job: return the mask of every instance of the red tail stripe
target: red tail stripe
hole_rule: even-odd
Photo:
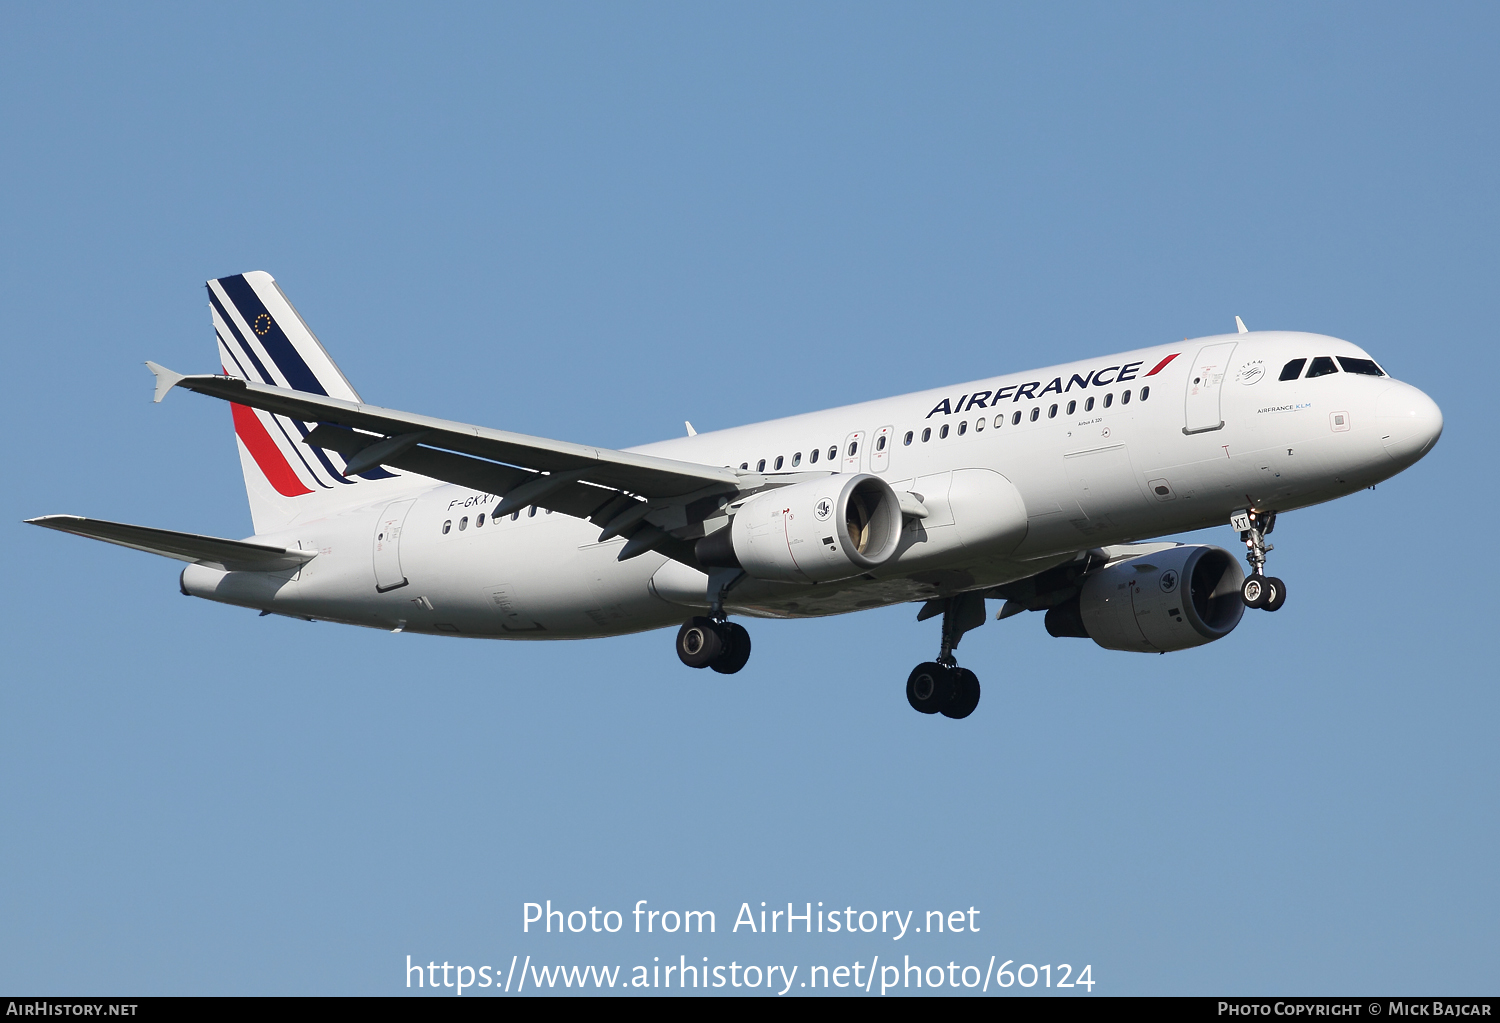
[[[1165,358],[1144,376],[1153,376],[1167,366],[1172,360],[1176,358],[1179,353],[1173,353]]]
[[[263,474],[281,496],[294,497],[313,492],[304,486],[256,414],[249,407],[231,402],[233,419],[237,435],[250,452]]]

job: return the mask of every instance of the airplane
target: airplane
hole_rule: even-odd
[[[423,634],[533,641],[604,637],[679,625],[675,650],[684,665],[730,675],[745,667],[752,645],[740,618],[813,618],[913,601],[919,622],[941,616],[939,655],[909,673],[905,694],[914,710],[961,720],[979,705],[980,681],[954,654],[964,634],[987,622],[986,599],[1004,600],[997,619],[1039,611],[1050,636],[1084,638],[1110,650],[1166,654],[1225,638],[1248,609],[1279,610],[1288,587],[1264,571],[1278,514],[1348,495],[1391,477],[1423,458],[1442,434],[1442,411],[1422,390],[1394,379],[1362,348],[1331,336],[1289,331],[1237,331],[711,432],[615,451],[370,406],[359,396],[269,273],[257,271],[206,282],[221,372],[186,376],[149,361],[157,402],[177,387],[229,402],[255,533],[241,541],[59,514],[27,522],[184,561],[181,593],[272,614]],[[1228,522],[1245,548],[1249,573],[1226,548],[1157,539]]]

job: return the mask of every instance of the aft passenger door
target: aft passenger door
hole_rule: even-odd
[[[373,548],[373,557],[377,592],[386,592],[407,585],[408,581],[403,573],[399,556],[400,538],[405,518],[415,502],[415,498],[391,503],[377,520]]]
[[[1220,429],[1224,424],[1220,408],[1220,396],[1224,379],[1236,341],[1205,346],[1199,352],[1189,373],[1186,391],[1184,434],[1192,434]]]

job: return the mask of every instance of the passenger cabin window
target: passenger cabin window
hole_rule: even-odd
[[[1021,420],[1022,416],[1022,412],[1017,411],[1012,414],[1012,425],[1017,425]]]
[[[448,520],[443,523],[441,533],[446,536],[450,531],[452,526],[452,520]]]
[[[466,530],[469,521],[467,516],[460,518],[458,527],[460,531]]]
[[[1084,407],[1085,412],[1093,411],[1095,401],[1094,397],[1091,396],[1086,399]]]
[[[809,463],[815,463],[819,460],[820,450],[815,449],[810,452],[809,459]]]
[[[1317,357],[1312,360],[1311,365],[1306,375],[1307,379],[1333,374],[1339,372],[1331,357]]]
[[[1108,408],[1112,406],[1113,402],[1113,396],[1112,392],[1106,394],[1103,403],[1103,408]]]
[[[535,517],[537,510],[537,506],[533,505],[528,508],[528,517]]]
[[[1307,361],[1305,358],[1300,358],[1289,361],[1282,369],[1279,379],[1282,381],[1287,381],[1296,380],[1300,375]]]
[[[883,451],[886,446],[887,438],[884,434],[878,437],[876,444],[876,451]]]
[[[760,459],[757,464],[756,472],[764,472],[766,465],[766,459]]]
[[[967,420],[959,423],[957,434],[961,436],[967,433]]]
[[[829,448],[827,454],[828,459],[833,461],[837,456],[837,450],[836,445]]]
[[[1367,375],[1379,377],[1386,375],[1373,360],[1356,358],[1338,357],[1338,361],[1344,372],[1354,374]]]
[[[1144,401],[1148,399],[1150,391],[1150,386],[1145,386],[1141,388],[1139,395],[1139,400]]]
[[[1048,414],[1049,419],[1056,417],[1059,406],[1056,404],[1052,404],[1049,409]]]
[[[925,428],[922,432],[921,439],[924,443],[929,441],[931,437],[931,428]]]
[[[1037,407],[1032,409],[1029,418],[1031,422],[1036,422],[1039,418],[1041,408]]]
[[[910,446],[913,440],[914,435],[912,431],[907,431],[904,437],[904,446]]]
[[[999,428],[1004,424],[1005,417],[1003,413],[996,415],[994,419],[994,427]]]
[[[849,458],[855,456],[857,452],[858,442],[850,442],[847,454]]]
[[[1072,415],[1076,412],[1077,403],[1076,401],[1069,401],[1066,410],[1066,415]]]
[[[748,470],[748,462],[741,463],[741,470]]]
[[[1127,389],[1122,393],[1121,400],[1121,404],[1128,404],[1131,399],[1131,390]]]
[[[949,433],[949,426],[945,424],[939,428],[939,439],[945,439]]]
[[[802,452],[795,452],[792,461],[792,466],[795,467],[799,466],[802,458]]]
[[[784,456],[777,456],[774,463],[774,469],[777,471],[781,470],[784,463]]]
[[[975,420],[975,430],[980,431],[984,430],[986,426],[986,420],[982,417]]]
[[[480,513],[477,517],[475,523],[477,529],[484,526],[486,517],[484,513]]]

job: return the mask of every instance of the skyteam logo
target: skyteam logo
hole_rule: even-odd
[[[815,507],[815,517],[820,521],[826,521],[832,513],[833,505],[830,499],[825,497],[818,502]]]
[[[1118,384],[1136,379],[1143,362],[1134,362],[1123,365],[1108,366],[1083,375],[1071,374],[1066,384],[1060,376],[1049,382],[1035,381],[962,395],[955,403],[944,397],[924,418],[940,413],[946,415],[996,407],[1005,399],[1016,404],[1024,399],[1041,400],[1045,395],[1069,393],[1075,386],[1081,389]],[[1167,367],[1181,353],[1172,353],[1164,358],[1142,377],[1148,378],[1157,374]]]

